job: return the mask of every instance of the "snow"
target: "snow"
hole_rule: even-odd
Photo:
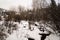
[[[2,25],[4,22],[5,21],[0,21],[0,25]]]
[[[17,30],[10,35],[6,40],[28,40],[28,37],[32,38],[36,40],[40,40],[40,38],[39,31],[37,27],[35,27],[33,31],[30,31],[29,29],[29,25],[28,21],[21,21],[18,25],[18,30]],[[33,26],[34,26],[34,25],[33,24]]]
[[[28,31],[28,22],[26,21],[21,21],[19,25],[17,22],[18,28],[18,29],[11,34],[6,40],[29,40],[25,37]],[[15,21],[14,23],[16,24]],[[25,28],[23,27],[26,26]]]
[[[36,40],[40,40],[41,39],[41,35],[39,35],[40,31],[39,30],[36,26],[33,25],[32,28],[34,26],[34,30],[32,31],[29,30],[28,35],[29,33],[29,37],[35,39]]]
[[[39,23],[35,22],[36,25],[37,23],[37,26],[33,24],[30,24],[31,30],[29,28],[29,22],[24,20],[23,20],[21,21],[19,22],[21,23],[15,22],[13,23],[16,24],[17,24],[18,29],[13,31],[14,32],[10,35],[9,36],[6,40],[28,40],[28,38],[33,38],[35,40],[41,40],[41,35],[38,34],[40,33],[47,33],[49,32],[45,30],[44,32],[43,32],[38,29],[39,27]],[[59,37],[55,36],[57,35],[51,34],[49,35],[51,36],[47,36],[45,40],[59,40]],[[50,30],[48,26],[47,29],[49,29]],[[45,25],[43,24],[42,24],[43,26]]]
[[[50,34],[50,36],[47,36],[45,40],[60,40],[60,37],[55,34]]]

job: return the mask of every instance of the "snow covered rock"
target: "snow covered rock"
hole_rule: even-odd
[[[38,26],[31,25],[31,26],[33,30],[32,30],[33,31],[29,30],[28,35],[28,37],[33,39],[36,40],[41,40],[41,35],[39,35],[40,32],[38,28],[36,27]],[[33,28],[34,28],[35,29],[33,29]]]
[[[49,34],[51,35],[47,36],[45,40],[60,40],[60,37],[55,34]]]

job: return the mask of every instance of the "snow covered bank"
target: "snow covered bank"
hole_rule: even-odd
[[[22,22],[21,20],[19,24],[17,21],[17,23],[15,22],[13,23],[17,24],[17,28],[18,27],[16,31],[15,29],[11,35],[9,35],[9,37],[5,40],[28,40],[28,38],[31,38],[35,40],[41,40],[42,35],[38,35],[41,34],[49,34],[49,36],[46,36],[45,40],[56,40],[60,40],[59,36],[58,36],[55,34],[54,33],[53,29],[51,29],[51,28],[46,26],[46,24],[42,23],[39,24],[39,22],[34,22],[33,24],[29,24],[29,21],[22,20]],[[31,29],[28,28],[31,27]],[[50,34],[48,33],[51,32]],[[55,39],[55,38],[56,38],[57,39]]]

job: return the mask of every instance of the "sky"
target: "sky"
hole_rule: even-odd
[[[31,8],[32,0],[0,0],[0,8],[9,9],[11,7],[18,7],[20,5],[25,7],[26,8]]]
[[[28,8],[31,9],[32,7],[32,0],[0,0],[0,8],[9,9],[11,7],[18,7],[20,5],[26,7],[24,8]],[[57,3],[59,2],[56,0],[56,4]]]

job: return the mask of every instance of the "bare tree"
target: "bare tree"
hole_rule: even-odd
[[[38,7],[38,9],[45,8],[49,5],[46,0],[33,0],[33,9],[37,9]]]

